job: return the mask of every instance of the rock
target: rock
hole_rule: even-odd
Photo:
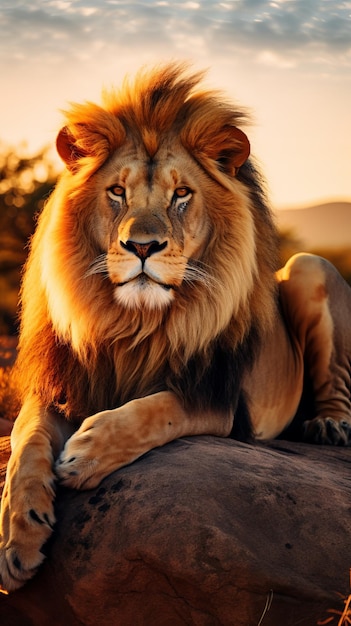
[[[0,623],[9,626],[256,626],[313,626],[330,618],[336,626],[349,593],[351,510],[350,449],[322,447],[277,440],[268,446],[254,446],[215,437],[195,437],[178,440],[151,452],[135,463],[112,474],[96,489],[84,492],[60,490],[57,501],[57,528],[48,548],[48,558],[34,579],[16,593],[0,596]],[[328,608],[339,612],[339,617],[328,612]]]

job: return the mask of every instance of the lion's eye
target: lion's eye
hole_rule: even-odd
[[[187,208],[189,202],[192,196],[192,190],[188,187],[185,186],[175,189],[173,197],[173,202],[177,209],[178,213],[183,213]]]
[[[174,195],[175,198],[184,198],[192,193],[190,188],[185,186],[184,187],[180,187],[175,190]]]
[[[125,188],[119,185],[115,185],[107,189],[107,194],[109,198],[115,201],[121,201],[121,199],[123,199],[125,195]]]

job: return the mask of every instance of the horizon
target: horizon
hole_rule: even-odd
[[[334,197],[332,198],[325,198],[317,199],[313,202],[299,205],[278,207],[273,207],[273,211],[296,211],[314,209],[314,208],[337,204],[349,204],[351,209],[351,197],[347,198],[341,197]]]

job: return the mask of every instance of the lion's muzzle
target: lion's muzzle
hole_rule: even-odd
[[[160,243],[155,240],[150,241],[146,243],[141,243],[133,240],[129,240],[125,243],[122,241],[120,242],[122,247],[129,252],[136,255],[142,262],[144,265],[145,260],[152,255],[162,251],[167,247],[168,242],[166,241]]]

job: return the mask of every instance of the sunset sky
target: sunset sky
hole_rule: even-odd
[[[252,111],[255,123],[248,131],[254,155],[258,158],[269,185],[272,203],[275,208],[293,207],[331,200],[351,200],[351,2],[334,0],[254,0],[196,1],[44,0],[0,0],[0,75],[1,87],[0,110],[0,140],[13,145],[27,139],[31,151],[53,142],[60,123],[59,110],[65,108],[67,101],[100,100],[101,87],[119,83],[127,71],[133,73],[140,65],[182,59],[192,61],[195,69],[209,68],[206,84],[223,90],[232,98]]]

